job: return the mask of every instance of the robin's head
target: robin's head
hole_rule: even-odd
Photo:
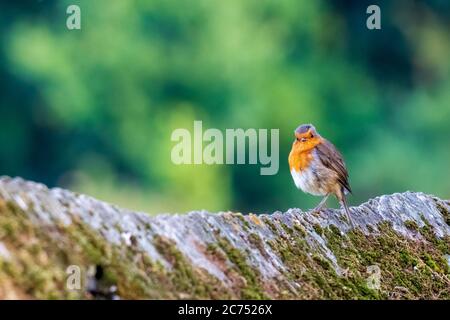
[[[313,149],[317,145],[321,143],[321,136],[317,132],[315,128],[312,124],[305,124],[299,126],[295,131],[295,139],[293,145],[293,149],[299,152],[307,151]]]

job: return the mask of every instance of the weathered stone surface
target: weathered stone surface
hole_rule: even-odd
[[[450,203],[422,193],[407,192],[378,197],[350,210],[358,228],[351,230],[341,211],[329,209],[317,214],[306,212],[296,209],[260,216],[228,212],[213,214],[203,211],[180,215],[161,215],[153,217],[146,214],[122,209],[87,196],[60,189],[48,189],[43,185],[18,179],[0,178],[0,298],[129,298],[212,298],[363,299],[410,298],[450,299]],[[66,269],[71,265],[79,266],[81,273],[81,286],[79,290],[68,290]],[[369,270],[380,274],[379,288],[368,283]]]

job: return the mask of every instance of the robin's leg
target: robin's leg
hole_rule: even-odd
[[[329,196],[329,194],[325,195],[318,205],[313,209],[312,210],[313,213],[319,213],[323,208]]]
[[[336,195],[340,203],[344,210],[348,220],[353,228],[355,228],[355,225],[351,217],[350,212],[350,211],[347,204],[345,195],[343,191],[341,191]]]

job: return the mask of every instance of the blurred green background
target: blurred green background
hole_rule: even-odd
[[[353,205],[376,195],[410,190],[431,193],[443,198],[450,198],[450,1],[408,1],[186,0],[182,1],[164,0],[84,0],[30,0],[26,1],[2,1],[0,5],[1,46],[0,51],[0,174],[25,178],[82,192],[126,207],[151,212],[182,212],[199,209],[262,213],[294,207],[309,208],[321,199],[304,194],[296,189],[289,173],[287,158],[297,124],[310,122],[340,149],[346,160],[354,193],[349,200]],[[175,166],[170,160],[171,132],[180,127],[191,128],[195,119],[202,120],[204,128],[280,128],[280,170],[276,176],[259,176],[260,165]],[[66,9],[69,4],[81,5],[82,31],[69,31],[66,27]],[[382,31],[369,31],[366,27],[366,9],[371,3],[381,6]]]

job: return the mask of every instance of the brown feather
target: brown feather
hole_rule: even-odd
[[[344,162],[342,156],[333,144],[326,139],[322,138],[322,143],[318,144],[316,147],[317,152],[322,163],[328,168],[336,172],[337,176],[338,183],[346,190],[351,193],[352,191],[348,179],[348,173]]]

